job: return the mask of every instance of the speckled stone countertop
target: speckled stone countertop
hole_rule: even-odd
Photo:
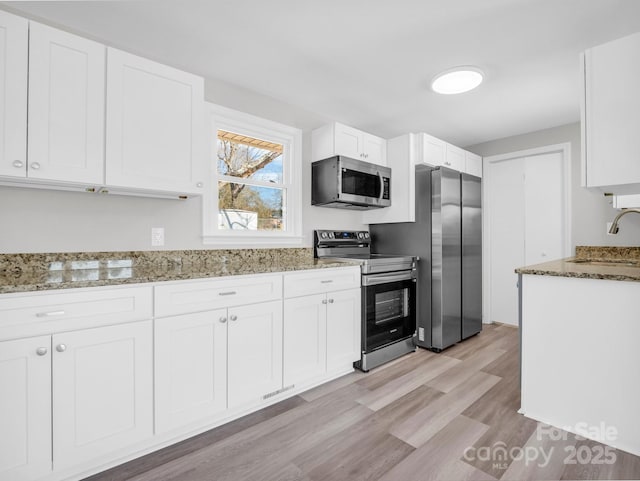
[[[593,246],[576,246],[576,256],[515,269],[517,274],[542,275],[568,277],[615,280],[622,281],[640,281],[640,247],[615,247]]]
[[[309,248],[283,248],[277,249],[192,250],[184,251],[144,251],[23,254],[0,254],[0,294],[70,288],[103,286],[205,278],[338,267],[360,264],[356,262],[319,260],[313,258],[313,250]]]

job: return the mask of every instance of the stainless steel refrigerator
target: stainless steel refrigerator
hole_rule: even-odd
[[[416,222],[370,225],[373,252],[388,254],[403,254],[419,256],[418,266],[417,307],[417,346],[439,351],[480,332],[482,328],[482,263],[481,178],[442,167],[434,169],[417,167],[416,174]]]

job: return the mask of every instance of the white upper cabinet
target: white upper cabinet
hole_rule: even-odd
[[[28,37],[28,20],[0,11],[0,175],[22,177],[26,177],[27,107]]]
[[[99,185],[103,183],[104,147],[105,48],[102,44],[37,23],[31,22],[29,36],[28,161],[27,177],[35,179],[43,179]]]
[[[204,186],[206,161],[204,145],[204,83],[202,78],[149,60],[110,48],[107,54],[107,110],[106,133],[106,183],[109,188],[114,187],[166,192],[201,194]]]
[[[369,162],[381,165],[387,165],[387,149],[386,140],[340,123],[335,122],[324,126],[317,129],[312,132],[312,160],[316,161],[336,155],[341,155],[355,159]]]
[[[583,137],[582,160],[582,185],[586,187],[598,187],[617,194],[631,194],[640,193],[640,105],[640,91],[637,86],[640,76],[640,32],[633,35],[598,46],[586,51],[583,57],[584,77],[584,101],[582,105],[582,133]]]
[[[465,172],[465,151],[457,147],[447,143],[446,148],[446,154],[444,164],[444,166],[460,172]]]
[[[464,171],[467,173],[482,178],[483,162],[482,157],[478,155],[471,152],[465,151],[465,167]]]
[[[418,152],[415,158],[415,163],[418,164],[432,166],[438,166],[445,165],[447,143],[425,133],[417,134],[416,147]]]
[[[482,165],[482,158],[472,153],[425,133],[416,134],[416,154],[414,160],[415,165],[425,165],[433,167],[443,166],[457,171],[467,173],[481,177]]]

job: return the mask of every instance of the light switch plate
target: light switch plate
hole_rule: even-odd
[[[151,245],[154,246],[164,246],[165,240],[165,235],[164,228],[162,227],[152,227],[151,232]]]

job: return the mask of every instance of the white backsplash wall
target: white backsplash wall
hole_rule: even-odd
[[[201,199],[195,198],[184,201],[108,195],[94,195],[82,193],[0,186],[0,253],[144,250],[173,250],[215,248],[201,244]],[[311,206],[311,169],[310,164],[311,142],[311,130],[335,119],[327,119],[271,98],[215,80],[206,80],[205,97],[211,102],[303,129],[303,209],[302,214],[304,246],[311,247],[313,230],[322,228],[357,229],[364,228],[360,212]],[[165,246],[151,247],[151,227],[163,227],[165,231]]]
[[[572,168],[572,217],[571,222],[573,246],[580,245],[639,246],[640,242],[640,216],[632,214],[625,216],[621,221],[619,234],[615,236],[607,235],[606,230],[606,223],[611,222],[619,211],[612,208],[611,203],[611,197],[605,197],[602,192],[595,190],[588,190],[580,186],[581,153],[580,146],[580,123],[575,123],[539,131],[465,147],[469,150],[484,157],[568,142],[571,142]]]

